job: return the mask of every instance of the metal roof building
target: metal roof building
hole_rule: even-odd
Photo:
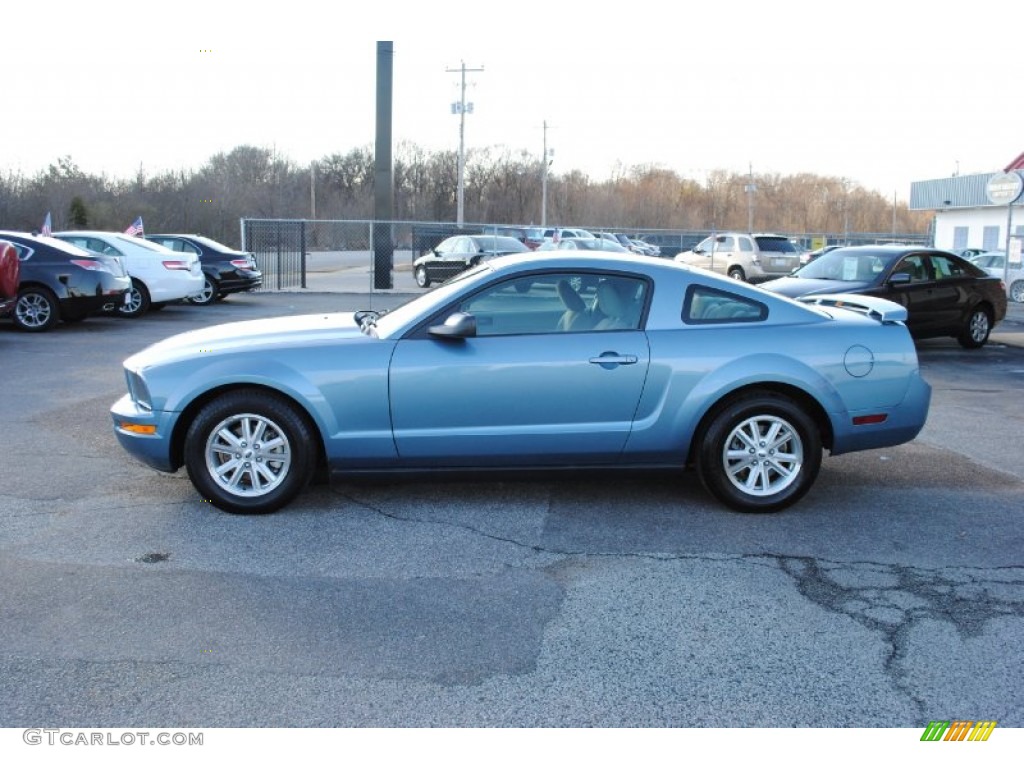
[[[910,210],[930,210],[935,212],[933,231],[933,244],[937,247],[957,252],[970,248],[981,248],[987,250],[1004,250],[1007,246],[1007,226],[1014,237],[1024,237],[1024,194],[1011,206],[991,204],[985,191],[989,180],[1002,172],[996,171],[991,173],[974,174],[922,181],[912,183],[909,206]],[[1024,165],[1024,152],[1004,170],[1020,172]]]

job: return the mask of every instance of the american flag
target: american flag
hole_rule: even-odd
[[[140,216],[125,230],[125,234],[132,236],[144,236],[144,229],[142,217]]]
[[[52,226],[51,213],[47,212],[44,222],[41,229],[40,234],[47,237],[52,235]]]

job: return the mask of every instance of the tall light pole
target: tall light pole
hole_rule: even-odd
[[[542,193],[541,226],[546,227],[547,187],[547,176],[548,168],[553,160],[548,159],[554,155],[554,149],[549,149],[547,145],[547,124],[545,120],[543,123],[543,142],[542,165]]]
[[[473,112],[473,103],[466,103],[466,72],[480,72],[484,71],[483,67],[472,69],[468,69],[463,61],[458,69],[446,69],[446,72],[461,72],[460,101],[452,103],[452,113],[460,116],[459,137],[458,174],[457,199],[457,226],[460,230],[464,224],[464,198],[465,144],[465,114]]]

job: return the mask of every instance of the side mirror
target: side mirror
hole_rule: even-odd
[[[477,332],[476,318],[472,314],[457,312],[449,316],[442,325],[431,326],[427,331],[433,337],[462,339],[476,336]]]
[[[910,274],[905,272],[896,272],[890,276],[888,283],[892,286],[897,286],[908,285],[911,283],[912,279]]]

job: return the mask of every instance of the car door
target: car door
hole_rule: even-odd
[[[711,236],[698,243],[692,250],[683,260],[686,264],[708,270],[713,270],[712,260],[718,248],[718,244],[716,236]]]
[[[906,307],[908,313],[907,326],[914,335],[922,336],[932,332],[936,324],[937,309],[940,304],[934,292],[935,284],[930,271],[926,255],[915,253],[903,257],[893,266],[883,290],[874,292],[883,297]],[[893,276],[899,274],[906,274],[910,276],[910,282],[896,284],[889,282]]]
[[[639,276],[565,272],[538,274],[499,281],[448,307],[397,344],[390,367],[389,384],[395,444],[402,459],[412,465],[537,466],[559,463],[597,464],[615,459],[628,437],[649,366],[648,342],[641,323],[651,286]],[[471,318],[477,332],[466,337],[433,337],[427,330],[458,311]],[[573,313],[587,322],[565,323],[566,313]],[[614,292],[620,297],[609,303],[606,296]]]
[[[940,254],[931,254],[928,258],[931,268],[932,283],[929,297],[935,332],[959,333],[967,319],[967,315],[976,300],[975,278],[967,272],[954,260]]]

